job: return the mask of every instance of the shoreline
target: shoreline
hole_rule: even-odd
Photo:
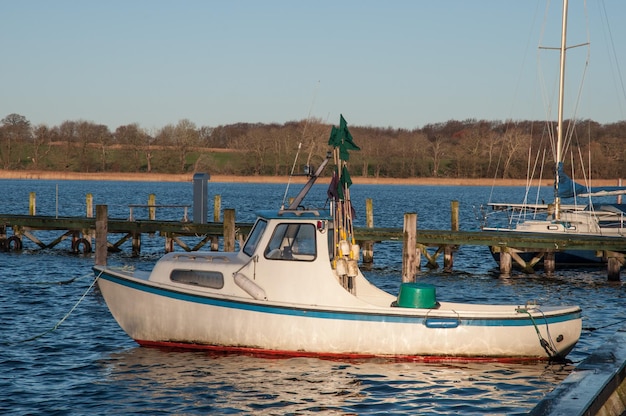
[[[104,181],[172,182],[192,182],[194,173],[180,174],[141,173],[107,172],[90,173],[70,172],[31,171],[0,170],[0,179],[35,180],[81,180]],[[525,186],[529,183],[526,179],[468,178],[381,178],[352,176],[353,184],[360,184],[441,186]],[[290,179],[286,177],[268,176],[210,175],[210,182],[243,183],[305,183],[308,178],[301,176],[295,176]],[[619,184],[617,179],[593,180],[592,186],[610,186]],[[541,180],[534,180],[529,184],[533,187],[538,186],[552,186],[553,182],[550,178]]]

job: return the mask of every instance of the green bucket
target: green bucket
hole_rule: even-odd
[[[397,304],[399,307],[412,308],[434,308],[436,305],[436,289],[434,285],[422,283],[410,282],[412,283],[401,283]]]

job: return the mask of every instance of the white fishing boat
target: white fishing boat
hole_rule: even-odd
[[[574,347],[581,334],[581,309],[576,306],[546,306],[524,301],[508,305],[498,305],[445,302],[445,293],[439,298],[434,285],[417,282],[402,283],[397,296],[382,290],[366,279],[358,265],[359,249],[354,240],[349,192],[350,179],[346,166],[347,150],[356,148],[342,116],[339,130],[333,127],[331,138],[337,167],[329,188],[329,209],[301,209],[304,197],[329,160],[330,154],[287,208],[261,211],[250,233],[238,252],[220,252],[168,253],[158,260],[151,272],[125,270],[102,266],[94,266],[100,290],[113,316],[130,337],[143,346],[195,349],[283,356],[308,356],[345,359],[379,357],[397,360],[478,360],[510,361],[563,359]]]
[[[614,195],[622,195],[626,193],[626,187],[619,186],[605,187],[595,187],[585,186],[575,182],[565,173],[563,166],[564,145],[566,132],[571,135],[574,130],[564,126],[564,95],[566,60],[566,54],[569,48],[584,45],[567,46],[568,0],[563,0],[562,13],[559,75],[558,113],[556,127],[556,142],[554,146],[555,161],[554,176],[554,199],[552,203],[531,204],[525,203],[489,203],[488,206],[497,211],[505,211],[509,214],[507,225],[494,227],[482,226],[483,231],[511,231],[561,237],[569,235],[583,235],[622,238],[626,237],[626,204],[594,203],[593,197],[604,197]],[[561,266],[586,266],[606,262],[605,258],[599,256],[595,250],[567,250],[554,253],[554,261]],[[514,250],[519,259],[532,265],[541,262],[545,253],[525,250]],[[562,204],[562,198],[585,198],[583,203],[578,203]],[[492,250],[493,258],[500,263],[500,253],[496,250]]]

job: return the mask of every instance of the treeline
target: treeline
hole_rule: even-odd
[[[297,159],[298,172],[303,165],[318,165],[326,154],[331,125],[315,119],[288,122],[283,124],[260,124],[240,123],[214,127],[198,126],[186,119],[150,132],[136,124],[123,125],[112,131],[106,126],[88,121],[66,121],[57,126],[33,125],[23,115],[11,114],[0,120],[0,168],[7,170],[29,170],[91,172],[130,172],[179,173],[203,172],[228,175],[288,175]],[[531,173],[535,176],[551,177],[553,168],[553,146],[549,138],[557,129],[550,123],[535,121],[491,121],[470,119],[463,121],[451,120],[444,123],[429,124],[414,130],[348,125],[354,140],[361,150],[351,153],[350,170],[354,176],[403,178],[416,177],[477,178],[525,178]],[[565,148],[565,168],[600,180],[626,176],[626,121],[602,125],[590,120],[566,123],[573,139]],[[541,174],[539,166],[546,166]]]

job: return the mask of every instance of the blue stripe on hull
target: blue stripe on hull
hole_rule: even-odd
[[[219,307],[250,311],[254,312],[322,319],[398,323],[423,323],[427,317],[389,314],[378,312],[369,313],[361,312],[340,312],[329,310],[296,308],[220,299],[212,297],[191,294],[169,289],[161,288],[109,274],[105,272],[100,273],[100,278],[122,286],[163,297],[183,301]],[[457,322],[461,325],[493,327],[511,327],[541,325],[558,323],[580,318],[581,311],[567,313],[532,319],[527,315],[509,319],[469,318],[461,319],[442,317],[430,317],[427,319],[447,320]]]

